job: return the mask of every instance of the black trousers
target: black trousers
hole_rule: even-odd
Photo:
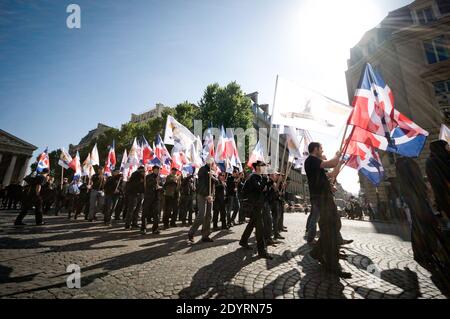
[[[339,257],[340,232],[341,224],[340,218],[338,215],[336,206],[332,199],[325,199],[320,201],[319,202],[320,215],[319,222],[320,236],[318,241],[311,252],[314,257],[319,259],[325,270],[333,273],[340,272]]]
[[[216,229],[217,228],[218,220],[220,215],[220,219],[222,228],[226,227],[227,223],[226,216],[226,208],[225,201],[215,201],[213,207],[213,225]],[[228,223],[230,222],[229,220]]]
[[[31,196],[24,201],[23,202],[23,206],[20,212],[15,221],[15,223],[21,223],[26,215],[27,215],[29,210],[34,206],[35,208],[35,220],[36,224],[41,224],[43,220],[42,205],[42,199],[37,196]]]
[[[158,230],[159,225],[160,213],[160,202],[159,198],[155,197],[144,197],[143,209],[142,213],[141,222],[141,230],[145,230],[147,226],[147,223],[151,217],[153,223],[152,230],[153,232]]]
[[[184,223],[185,223],[187,218],[189,222],[192,222],[193,206],[193,197],[191,196],[181,196],[180,200],[179,209],[179,216],[180,220]]]
[[[266,249],[264,237],[264,232],[262,216],[262,211],[263,207],[259,205],[258,206],[254,206],[251,213],[250,220],[245,229],[240,241],[243,243],[248,243],[248,241],[254,228],[256,228],[256,238],[258,254],[262,254],[266,253]]]
[[[164,202],[163,223],[165,227],[169,226],[169,219],[171,225],[175,225],[175,223],[177,219],[178,212],[178,208],[177,197],[167,196],[165,196],[164,201]]]

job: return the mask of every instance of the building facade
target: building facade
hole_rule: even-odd
[[[37,147],[10,134],[0,129],[0,180],[1,186],[5,187],[9,185],[9,184],[18,183],[22,181],[30,164],[30,160]]]
[[[101,123],[98,123],[97,128],[94,129],[89,131],[87,135],[83,137],[77,145],[74,145],[70,144],[69,147],[69,153],[74,154],[85,147],[89,146],[90,143],[95,140],[101,135],[105,133],[108,130],[112,128],[108,126]]]
[[[444,123],[449,124],[450,118],[450,0],[417,0],[406,6],[389,13],[387,17],[375,28],[367,32],[356,46],[351,49],[346,77],[349,101],[352,101],[363,69],[368,61],[380,73],[393,92],[395,101],[395,108],[426,130],[430,133],[423,151],[417,160],[424,176],[425,174],[424,165],[429,153],[429,143],[438,138],[440,125]],[[381,214],[392,215],[395,210],[396,201],[399,196],[399,189],[395,172],[395,156],[391,153],[380,152],[386,176],[385,180],[377,189],[365,177],[360,175],[361,190],[364,195],[374,207],[379,207]]]
[[[132,113],[130,123],[143,123],[147,121],[152,118],[159,117],[161,117],[164,110],[170,108],[160,103],[157,103],[154,109],[149,110],[149,111],[138,114],[136,114]]]

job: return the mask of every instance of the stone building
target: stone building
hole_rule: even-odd
[[[155,107],[155,108],[143,113],[137,114],[132,113],[130,123],[142,123],[147,121],[152,118],[157,117],[161,117],[164,110],[170,108],[160,103],[157,103]]]
[[[30,160],[37,147],[19,138],[0,129],[0,182],[3,187],[7,186],[12,183],[17,183],[22,181],[30,164]]]
[[[427,142],[418,160],[423,174],[425,161],[429,154],[429,143],[438,138],[439,130],[441,123],[449,123],[450,119],[450,4],[450,0],[416,0],[410,4],[389,13],[387,17],[376,27],[366,33],[356,46],[351,49],[346,74],[349,101],[351,102],[364,66],[368,62],[379,71],[393,92],[395,101],[395,108],[426,130],[430,133]],[[380,152],[385,171],[386,179],[377,189],[363,176],[359,178],[362,192],[371,204],[387,212],[394,210],[394,204],[399,194],[398,185],[395,172],[395,158],[393,154]]]
[[[87,135],[83,137],[77,145],[74,145],[70,144],[69,147],[69,153],[74,154],[78,151],[89,145],[92,141],[97,139],[100,135],[104,134],[107,130],[111,129],[112,128],[108,126],[101,123],[98,123],[97,128],[94,129],[89,131]]]

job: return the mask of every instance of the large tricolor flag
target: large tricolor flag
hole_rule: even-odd
[[[364,70],[354,97],[353,104],[354,108],[347,123],[356,127],[350,139],[379,149],[409,157],[418,157],[423,148],[429,133],[394,108],[394,97],[392,92],[380,74],[368,63]]]
[[[50,165],[48,151],[48,146],[38,157],[37,169],[36,169],[38,173],[41,173],[46,167],[49,171],[50,169]]]

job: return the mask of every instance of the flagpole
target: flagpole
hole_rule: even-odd
[[[61,166],[61,191],[63,188],[63,182],[64,172],[64,168],[65,167]]]
[[[276,98],[278,83],[278,79],[279,77],[277,73],[276,79],[273,104],[272,109],[272,111],[270,117],[270,122],[269,137],[268,150],[267,154],[269,154],[270,152],[269,163],[273,164],[271,163],[271,159],[272,153],[271,155],[272,137],[272,131],[273,127],[272,122],[275,106]]]

